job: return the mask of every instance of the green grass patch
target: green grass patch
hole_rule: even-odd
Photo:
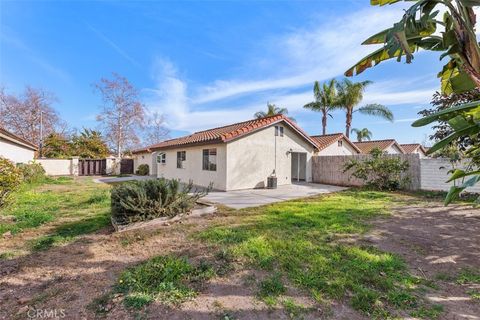
[[[368,221],[372,218],[388,214],[390,206],[401,201],[397,195],[389,193],[361,190],[353,190],[340,193],[295,201],[284,202],[258,208],[239,210],[235,227],[219,225],[200,233],[196,237],[231,253],[238,262],[269,271],[276,270],[292,284],[311,293],[313,298],[320,302],[329,299],[347,299],[353,307],[372,317],[383,318],[399,310],[414,311],[419,308],[415,294],[418,287],[423,285],[421,280],[409,274],[403,261],[397,256],[369,246],[349,244],[341,240],[366,233],[369,229]]]
[[[129,308],[140,309],[153,301],[158,301],[167,305],[177,305],[196,296],[198,287],[205,281],[214,276],[214,271],[209,265],[202,263],[195,265],[190,263],[186,258],[170,256],[159,256],[148,260],[134,267],[128,269],[121,274],[116,286],[116,291],[125,294],[124,301],[125,306]]]
[[[274,274],[270,276],[259,282],[259,290],[258,295],[266,304],[270,306],[275,305],[278,297],[286,292],[286,288],[283,283],[280,274]]]
[[[459,284],[480,284],[480,272],[470,269],[465,269],[461,271],[457,277],[457,281],[455,281]]]
[[[14,235],[24,230],[35,228],[63,217],[69,217],[70,220],[80,220],[89,219],[93,216],[104,215],[108,211],[110,206],[109,195],[109,186],[98,184],[94,184],[90,179],[83,179],[75,180],[70,177],[60,177],[56,178],[46,177],[40,182],[28,185],[24,184],[14,196],[14,201],[12,205],[0,212],[0,234],[10,231]],[[89,224],[92,221],[80,221],[80,228],[85,228],[85,224]],[[61,236],[65,231],[59,230]],[[45,243],[53,240],[44,240]],[[74,228],[67,225],[66,228]]]

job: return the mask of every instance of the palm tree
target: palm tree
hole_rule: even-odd
[[[280,114],[287,115],[288,113],[288,109],[286,108],[282,108],[276,107],[276,105],[275,104],[271,104],[267,102],[267,111],[259,111],[254,114],[254,117],[258,119],[259,119],[275,115]]]
[[[317,80],[314,84],[314,97],[315,101],[308,103],[303,107],[317,112],[322,112],[322,134],[325,135],[326,134],[327,120],[327,116],[331,117],[330,111],[336,107],[336,90],[335,88],[336,82],[334,78],[327,83],[323,83],[322,88]]]
[[[362,114],[380,117],[392,122],[394,117],[390,109],[385,106],[378,104],[369,104],[361,107],[355,110],[355,107],[360,104],[363,99],[363,94],[367,86],[371,84],[371,81],[353,82],[345,78],[342,82],[337,84],[338,96],[338,107],[344,109],[346,113],[346,136],[349,137],[352,120],[354,111]]]
[[[351,132],[356,134],[357,136],[357,140],[358,142],[362,142],[364,140],[368,140],[370,141],[372,136],[372,132],[368,130],[368,128],[359,129],[353,128],[351,131]]]

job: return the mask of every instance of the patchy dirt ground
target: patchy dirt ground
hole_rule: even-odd
[[[220,215],[186,220],[179,224],[165,226],[151,232],[115,234],[109,229],[83,237],[66,245],[8,260],[0,261],[0,319],[28,319],[33,310],[56,310],[59,315],[65,314],[67,319],[95,319],[92,301],[109,292],[121,271],[127,267],[153,256],[175,252],[196,259],[209,258],[212,253],[200,243],[189,238],[190,234],[200,231],[210,224],[212,219],[234,223],[235,216]],[[395,209],[394,216],[374,221],[374,229],[364,240],[384,250],[397,253],[405,259],[414,274],[432,280],[432,289],[425,294],[434,302],[445,306],[444,319],[480,319],[480,303],[471,299],[466,291],[473,286],[456,284],[454,278],[464,268],[480,269],[480,214],[478,210],[463,206],[452,206],[445,208],[438,203],[432,203],[427,207],[413,203],[408,207]],[[286,312],[282,306],[272,309],[256,298],[254,279],[262,276],[260,272],[254,270],[234,269],[212,280],[195,300],[188,302],[177,308],[168,308],[158,304],[152,304],[142,316],[149,319],[288,319],[301,317]],[[305,293],[289,287],[286,296],[308,308],[300,315],[305,319],[365,319],[341,301],[331,306],[317,306]],[[133,319],[139,315],[126,310],[121,303],[115,300],[106,306],[109,312],[103,317],[109,319]],[[32,237],[27,232],[14,241],[21,241],[21,237]]]
[[[420,205],[413,203],[409,206],[395,209],[393,217],[375,221],[375,229],[367,237],[367,241],[383,250],[396,253],[403,257],[409,266],[412,273],[418,276],[432,281],[432,291],[426,293],[428,298],[433,302],[444,306],[443,319],[480,319],[480,301],[472,299],[467,292],[472,289],[478,290],[480,285],[461,285],[456,282],[456,278],[462,270],[468,269],[480,271],[480,209],[467,206],[453,205],[446,207],[438,203],[434,202],[427,206]]]

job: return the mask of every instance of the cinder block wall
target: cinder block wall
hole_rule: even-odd
[[[452,165],[448,159],[428,158],[426,159],[421,159],[420,162],[421,167],[420,171],[421,179],[421,189],[426,190],[448,191],[450,187],[454,184],[453,182],[447,183],[446,182],[451,174],[447,172],[452,169]],[[480,193],[480,185],[478,184],[473,187],[466,190],[466,191],[471,192],[475,192]],[[466,163],[462,164],[458,163],[454,166],[459,169],[465,169]],[[457,181],[457,185],[460,184],[461,181]]]
[[[444,159],[428,158],[420,159],[418,154],[388,155],[390,157],[396,157],[409,162],[409,168],[405,174],[409,179],[409,184],[406,189],[413,190],[419,190],[448,191],[453,182],[446,183],[450,175],[448,171],[452,169],[452,165],[448,159]],[[363,181],[352,177],[350,172],[342,172],[346,163],[353,159],[361,161],[370,157],[370,155],[352,155],[350,156],[314,156],[312,159],[312,171],[313,182],[318,183],[346,186],[363,186]],[[465,191],[480,193],[480,185],[477,185],[472,188],[469,188]],[[465,164],[457,163],[455,167],[460,169],[465,168]],[[457,185],[461,183],[461,181],[457,181]]]

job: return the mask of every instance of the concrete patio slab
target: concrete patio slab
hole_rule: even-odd
[[[348,188],[328,185],[309,183],[294,183],[296,184],[280,186],[276,189],[256,189],[220,192],[210,192],[206,197],[202,198],[207,201],[224,205],[236,209],[259,206],[272,203],[312,196],[319,194],[329,193],[344,190]]]

